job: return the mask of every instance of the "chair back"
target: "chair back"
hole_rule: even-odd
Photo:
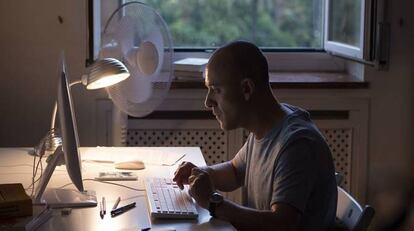
[[[367,205],[363,208],[361,206],[353,197],[340,187],[338,185],[338,199],[336,217],[351,231],[366,231],[375,213],[374,209],[371,206]]]
[[[342,182],[344,177],[341,173],[335,172],[335,176],[337,185],[340,186]]]

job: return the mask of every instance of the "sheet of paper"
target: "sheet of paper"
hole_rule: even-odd
[[[130,148],[108,147],[97,147],[99,148],[89,149],[82,152],[82,161],[90,161],[108,163],[120,162],[136,160],[141,160],[146,164],[161,165],[172,166],[184,157],[185,153],[166,152],[158,150],[141,148],[139,149]]]

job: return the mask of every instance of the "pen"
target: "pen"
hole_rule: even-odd
[[[100,216],[102,220],[104,216],[104,214],[102,204],[102,202],[99,202],[100,208]]]
[[[119,215],[135,207],[136,205],[136,204],[134,201],[133,203],[126,205],[117,209],[111,211],[111,217],[114,217]]]
[[[174,163],[170,164],[162,164],[162,166],[174,166],[176,164],[186,156],[186,154],[184,154],[178,158]]]
[[[102,197],[103,212],[104,216],[106,213],[106,202],[105,197]]]
[[[113,206],[112,210],[115,210],[117,207],[119,203],[121,198],[119,197],[118,197],[114,205]]]

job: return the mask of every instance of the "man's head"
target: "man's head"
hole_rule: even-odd
[[[208,91],[205,102],[206,107],[211,108],[214,114],[218,120],[222,129],[229,130],[244,126],[244,116],[248,113],[251,108],[253,98],[259,94],[267,93],[269,89],[268,67],[266,59],[259,49],[254,45],[248,42],[241,41],[237,41],[226,45],[216,50],[211,57],[206,68],[206,76],[205,83],[208,88]]]

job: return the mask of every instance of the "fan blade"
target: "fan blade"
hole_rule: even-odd
[[[134,73],[135,77],[134,75],[129,82],[131,83],[128,86],[127,95],[128,101],[134,103],[142,103],[146,101],[151,97],[152,93],[152,83],[150,79],[143,76],[138,76],[137,73]]]
[[[136,68],[139,68],[138,61],[138,54],[140,49],[138,47],[134,47],[132,48],[128,51],[126,55],[126,59],[128,63]]]
[[[141,48],[138,54],[137,60],[138,65],[143,73],[148,76],[157,76],[161,69],[163,64],[164,50],[164,46],[161,32],[160,32],[159,28],[155,28],[144,41],[140,45]]]
[[[140,49],[138,53],[137,54],[137,63],[139,68],[145,76],[150,76],[156,73],[159,61],[159,54],[157,50],[155,45],[150,41],[145,41],[140,44]]]
[[[152,84],[150,79],[144,76],[139,69],[139,68],[128,65],[126,66],[130,71],[130,77],[117,85],[119,85],[119,90],[124,93],[122,97],[124,102],[133,103],[142,103],[146,101],[151,97],[152,93]]]
[[[120,41],[120,45],[122,53],[126,58],[128,53],[132,48],[134,48],[134,44],[139,44],[140,41],[136,41],[134,40],[139,40],[141,38],[136,38],[135,35],[136,27],[134,18],[130,16],[126,16],[122,17],[118,23],[119,23],[118,29],[116,33],[117,40]]]

